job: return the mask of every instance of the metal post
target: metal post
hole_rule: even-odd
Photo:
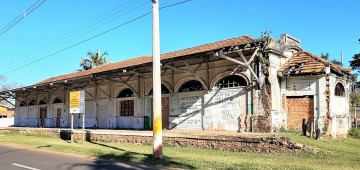
[[[160,59],[160,44],[159,21],[159,0],[152,0],[153,27],[153,156],[158,159],[162,159],[163,155],[162,148],[162,123],[161,102],[161,75],[160,70],[161,72]]]
[[[85,113],[83,113],[82,116],[82,143],[84,143],[85,137]]]
[[[354,109],[354,122],[356,129],[357,127],[357,116],[356,109],[357,111],[357,107],[355,104]]]
[[[70,131],[71,143],[73,140],[73,113],[71,113],[71,133]]]

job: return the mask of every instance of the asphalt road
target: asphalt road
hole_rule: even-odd
[[[91,158],[92,157],[79,156],[71,154],[67,154],[54,152],[31,149],[14,146],[0,144],[0,170],[23,170],[27,169],[32,170],[95,170],[99,170],[132,169],[158,169],[160,168],[149,167],[144,165],[136,164],[123,163],[107,160]]]

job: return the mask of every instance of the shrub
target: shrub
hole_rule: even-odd
[[[360,139],[360,128],[351,128],[348,132],[348,136],[352,138],[359,139]]]

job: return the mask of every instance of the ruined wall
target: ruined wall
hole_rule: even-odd
[[[345,79],[337,76],[333,74],[333,75],[329,76],[330,92],[330,106],[329,110],[330,112],[330,116],[332,120],[331,123],[330,134],[335,137],[338,135],[342,135],[347,134],[347,132],[351,125],[350,123],[349,106],[350,82],[349,84]],[[338,83],[342,84],[345,88],[345,92],[344,96],[336,96],[335,93],[335,87]]]
[[[313,96],[314,100],[314,118],[315,126],[321,130],[321,133],[325,131],[326,110],[327,106],[325,94],[326,88],[326,82],[325,77],[317,76],[309,76],[305,77],[290,77],[281,79],[281,92],[282,96],[281,100],[282,106],[282,113],[277,117],[281,123],[280,126],[287,128],[288,115],[287,104],[286,98],[292,96]]]

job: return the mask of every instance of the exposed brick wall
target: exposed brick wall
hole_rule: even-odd
[[[314,108],[314,103],[313,98],[305,97],[300,97],[302,98],[296,97],[290,97],[288,98],[287,99],[289,116],[288,117],[288,129],[302,130],[302,119],[306,119],[309,125],[308,129],[310,129],[310,122],[313,122],[314,118],[314,112],[313,114]]]

